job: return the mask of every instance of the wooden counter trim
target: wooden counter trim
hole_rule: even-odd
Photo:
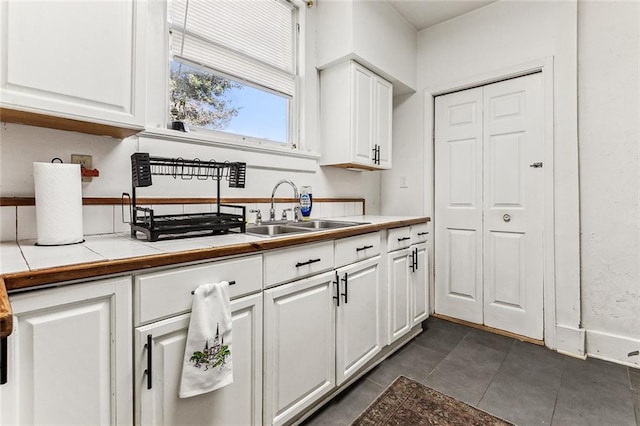
[[[217,202],[217,198],[182,198],[140,197],[136,200],[139,205],[180,204],[212,204]],[[35,206],[35,197],[0,197],[0,206]],[[121,205],[121,198],[105,197],[85,197],[83,200],[83,205]],[[237,198],[223,198],[220,199],[221,203],[226,204],[241,203],[239,204],[258,203],[270,203],[270,198],[247,197]],[[328,198],[314,197],[313,201],[324,203],[353,202],[362,203],[364,208],[365,198]],[[298,200],[294,198],[275,198],[276,203],[298,202]],[[125,200],[125,204],[128,204],[128,200]]]
[[[221,257],[252,253],[302,244],[343,238],[388,229],[429,222],[429,217],[421,217],[412,219],[398,220],[381,224],[370,224],[340,229],[302,234],[284,238],[267,238],[255,242],[192,250],[175,253],[169,253],[79,264],[15,273],[10,273],[3,276],[7,291],[34,287],[67,281],[94,278],[107,275],[117,274],[157,267],[197,261],[209,260]]]
[[[366,171],[377,171],[385,170],[387,169],[378,167],[374,166],[371,166],[353,163],[339,163],[337,164],[330,164],[330,166],[339,167],[339,168],[348,169],[354,169]]]
[[[0,277],[0,338],[4,338],[11,334],[13,325],[13,320],[12,311],[5,285],[4,281],[2,277]]]

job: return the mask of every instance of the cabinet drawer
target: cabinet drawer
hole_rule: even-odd
[[[408,247],[411,245],[411,228],[408,226],[405,227],[392,229],[388,230],[387,235],[387,249],[389,252]]]
[[[177,268],[136,276],[134,283],[135,304],[137,307],[134,321],[137,325],[189,311],[192,305],[192,293],[199,285],[223,281],[236,281],[229,287],[231,299],[262,289],[262,258],[260,254],[252,256],[214,262],[208,264]]]
[[[423,242],[428,241],[429,238],[428,223],[422,223],[424,224],[411,225],[411,244],[415,244]]]
[[[317,243],[285,249],[266,252],[264,256],[265,282],[265,287],[271,286],[324,271],[333,269],[334,255],[333,241],[325,241],[327,242]]]
[[[340,239],[335,241],[335,266],[336,268],[350,264],[365,259],[376,256],[380,253],[380,234],[376,232],[364,235],[363,235]]]

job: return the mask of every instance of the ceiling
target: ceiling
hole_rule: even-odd
[[[399,12],[401,16],[418,31],[448,20],[471,11],[485,6],[497,0],[386,0],[391,6]]]

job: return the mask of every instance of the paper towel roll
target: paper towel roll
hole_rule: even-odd
[[[35,162],[34,167],[35,195],[37,231],[37,245],[60,245],[77,243],[83,241],[82,194],[80,164],[45,163]]]

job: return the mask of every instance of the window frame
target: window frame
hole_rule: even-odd
[[[287,125],[288,141],[281,142],[234,133],[200,127],[190,127],[188,131],[203,140],[212,139],[223,144],[235,147],[241,145],[252,146],[257,149],[266,148],[270,152],[280,150],[289,152],[299,150],[302,130],[300,123],[303,115],[301,97],[302,86],[301,82],[305,67],[304,61],[305,57],[305,38],[302,30],[305,24],[306,16],[306,2],[299,0],[278,0],[290,3],[293,7],[293,19],[291,31],[294,37],[293,43],[294,75],[293,94],[288,101],[288,114]],[[168,9],[167,12],[167,44],[166,97],[167,101],[164,115],[167,128],[171,128],[171,118],[169,109],[170,85],[170,72],[171,62],[175,61],[196,69],[204,70],[213,74],[268,93],[279,95],[284,95],[276,91],[227,73],[215,70],[208,66],[194,62],[171,53],[170,44],[171,30],[168,20]]]

